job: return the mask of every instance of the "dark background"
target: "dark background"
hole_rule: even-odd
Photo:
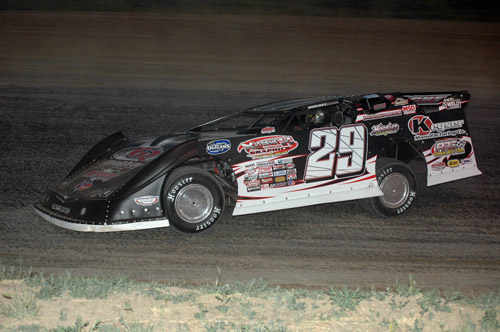
[[[0,10],[28,10],[91,11],[117,11],[128,12],[132,11],[179,12],[209,14],[249,14],[311,16],[322,16],[388,18],[428,19],[449,20],[499,21],[500,16],[500,4],[495,2],[462,0],[402,0],[398,1],[388,0],[285,0],[278,1],[266,0],[116,0],[75,0],[71,1],[63,0],[46,1],[42,0],[0,0]]]

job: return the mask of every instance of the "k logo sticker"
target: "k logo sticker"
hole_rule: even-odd
[[[426,116],[420,115],[416,115],[409,120],[408,125],[410,131],[415,135],[427,135],[431,133],[433,124],[432,120]]]

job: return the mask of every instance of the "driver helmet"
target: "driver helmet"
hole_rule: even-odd
[[[306,115],[305,121],[307,126],[310,127],[316,128],[321,127],[326,125],[327,119],[327,114],[325,110],[320,109]]]

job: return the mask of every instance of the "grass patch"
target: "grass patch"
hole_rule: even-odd
[[[286,289],[268,286],[263,280],[255,280],[249,283],[220,284],[220,270],[214,284],[198,286],[163,284],[155,282],[136,282],[124,277],[118,278],[76,277],[69,274],[58,276],[33,275],[29,270],[22,273],[0,266],[0,287],[4,287],[0,293],[0,320],[5,331],[149,331],[296,331],[311,330],[416,331],[499,331],[500,290],[486,294],[465,294],[460,292],[442,293],[436,290],[421,290],[411,274],[406,285],[397,283],[394,288],[388,287],[383,291],[331,286],[328,290]],[[10,289],[4,285],[15,285]]]
[[[3,295],[4,297],[8,299],[10,303],[6,304],[0,302],[0,316],[18,319],[32,318],[36,316],[39,312],[39,308],[36,299],[34,295],[30,293],[26,293],[24,294],[16,295],[12,297]]]
[[[66,292],[69,292],[71,297],[89,299],[106,298],[109,294],[120,293],[129,293],[137,284],[128,279],[123,277],[117,278],[101,278],[93,277],[89,278],[81,277],[74,277],[68,273],[62,277],[55,277],[52,275],[46,279],[43,274],[32,277],[25,278],[26,283],[31,287],[36,287],[40,289],[36,294],[37,298],[45,300],[60,296]]]
[[[334,305],[336,312],[337,316],[345,316],[348,311],[352,311],[358,306],[361,301],[369,299],[372,295],[372,292],[361,291],[359,288],[353,289],[355,290],[345,287],[341,288],[331,287],[328,293],[330,299]]]

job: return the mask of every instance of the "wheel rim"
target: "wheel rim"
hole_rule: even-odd
[[[392,173],[384,178],[380,185],[381,190],[385,194],[381,197],[381,201],[383,205],[389,208],[397,208],[401,206],[408,199],[410,190],[410,185],[406,177],[401,174],[397,173]]]
[[[210,191],[204,186],[197,184],[190,184],[181,189],[176,197],[175,204],[175,209],[179,217],[183,220],[189,223],[196,223],[203,220],[209,216],[213,208],[213,197]]]

